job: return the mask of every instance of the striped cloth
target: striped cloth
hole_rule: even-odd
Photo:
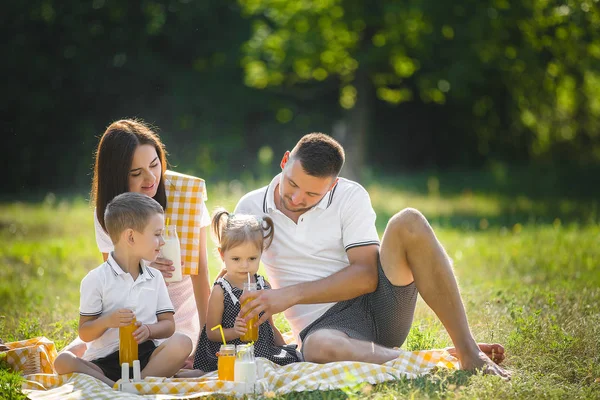
[[[259,380],[252,390],[254,393],[268,397],[287,393],[317,390],[324,391],[352,387],[361,384],[375,384],[397,379],[401,377],[414,378],[428,373],[434,368],[442,368],[455,369],[459,367],[458,361],[444,350],[427,350],[410,352],[404,350],[399,357],[382,365],[358,362],[340,362],[325,364],[317,364],[305,362],[279,366],[262,357],[257,359]],[[30,399],[112,399],[139,398],[157,399],[194,398],[209,396],[217,393],[237,396],[247,392],[247,388],[243,383],[222,381],[218,380],[216,370],[200,378],[188,379],[149,378],[132,384],[138,395],[123,392],[113,389],[96,379],[82,374],[55,375],[49,374],[26,375],[23,389]]]

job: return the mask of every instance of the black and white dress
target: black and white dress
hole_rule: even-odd
[[[276,346],[274,342],[274,334],[271,326],[267,320],[259,328],[258,339],[254,344],[254,349],[255,357],[263,357],[268,359],[279,365],[286,365],[295,362],[301,361],[301,356],[297,350],[297,345]],[[232,285],[225,278],[219,278],[213,285],[220,285],[224,292],[224,309],[221,324],[224,329],[233,328],[237,317],[240,311],[240,304],[239,299],[244,291]],[[196,350],[193,367],[207,372],[217,370],[217,363],[218,359],[216,355],[220,348],[222,342],[214,342],[208,339],[205,325],[202,330]],[[258,285],[259,290],[271,289],[265,283],[263,277],[255,274],[255,278]],[[226,342],[230,344],[240,345],[245,343],[237,339]]]

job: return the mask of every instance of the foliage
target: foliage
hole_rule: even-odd
[[[5,400],[24,400],[28,398],[21,391],[21,385],[23,378],[18,374],[11,371],[0,366],[0,399]]]
[[[338,87],[340,107],[351,110],[360,96],[371,96],[357,88],[356,78],[367,73],[377,98],[393,105],[418,102],[431,114],[441,115],[454,133],[441,143],[457,148],[472,141],[477,145],[471,156],[496,156],[508,150],[523,152],[511,155],[513,159],[569,159],[588,164],[600,158],[600,144],[597,133],[600,116],[600,9],[595,1],[529,1],[512,4],[503,0],[443,2],[432,0],[414,0],[406,2],[343,0],[315,0],[292,2],[273,0],[239,0],[245,12],[254,18],[252,36],[245,44],[243,61],[246,84],[259,88],[285,85],[286,89],[310,82],[320,90],[332,84]]]
[[[364,133],[365,162],[386,169],[459,166],[478,167],[492,162],[593,165],[600,159],[600,13],[597,0],[529,0],[517,3],[500,0],[445,2],[430,0],[393,1],[325,0],[226,0],[220,1],[148,0],[124,3],[114,0],[76,1],[36,0],[7,3],[4,8],[5,21],[0,28],[7,40],[5,53],[10,55],[0,66],[6,84],[0,99],[7,165],[16,166],[3,180],[6,193],[26,193],[37,190],[70,191],[89,187],[90,166],[97,138],[112,120],[136,115],[160,127],[172,161],[179,170],[209,178],[257,178],[257,167],[270,176],[276,163],[259,163],[266,146],[276,160],[305,132],[320,131],[337,134],[342,119],[352,136],[357,129]]]

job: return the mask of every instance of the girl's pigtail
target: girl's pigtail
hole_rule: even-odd
[[[221,247],[222,240],[223,236],[223,230],[227,225],[230,215],[228,211],[223,208],[218,208],[213,215],[212,222],[211,227],[212,225],[212,231],[215,239],[219,248]]]
[[[274,224],[272,219],[268,216],[263,216],[262,221],[261,228],[265,234],[263,234],[263,250],[267,250],[272,243],[274,236]]]

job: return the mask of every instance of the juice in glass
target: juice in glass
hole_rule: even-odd
[[[235,353],[235,345],[221,345],[220,350],[217,354],[218,358],[218,376],[219,380],[234,381],[234,377],[235,361],[236,357]]]
[[[138,344],[135,340],[133,336],[133,332],[137,329],[136,322],[136,318],[134,317],[130,325],[119,327],[119,360],[120,364],[129,363],[130,366],[133,365],[133,361],[138,359]]]
[[[258,316],[255,316],[246,323],[246,327],[247,329],[246,333],[241,336],[240,340],[244,342],[256,342],[258,339],[258,331],[259,327],[256,324],[258,320]],[[257,284],[255,283],[246,282],[244,285],[244,292],[253,292],[257,290]],[[252,299],[249,299],[244,302],[245,305],[247,303]]]

